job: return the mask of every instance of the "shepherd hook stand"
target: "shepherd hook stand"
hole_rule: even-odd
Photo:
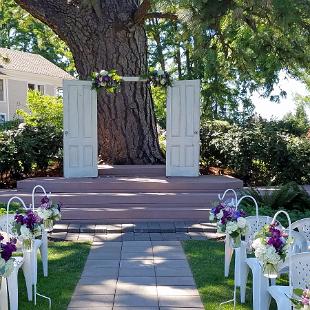
[[[252,199],[255,205],[256,211],[256,225],[258,229],[258,205],[256,201],[252,196],[246,195],[242,197],[237,202],[235,208],[238,209],[238,207],[243,199],[248,198]],[[236,308],[236,295],[237,287],[235,279],[234,280],[234,286],[233,299],[220,303],[219,308],[220,310],[222,306],[228,303],[233,302],[233,309],[235,310]],[[223,198],[226,193],[227,192],[225,192],[222,198]],[[243,246],[242,243],[241,246]]]

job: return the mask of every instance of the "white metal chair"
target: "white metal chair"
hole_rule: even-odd
[[[18,272],[21,266],[22,267],[26,284],[28,297],[31,293],[29,285],[32,281],[33,271],[26,265],[30,265],[23,253],[23,257],[16,257],[15,260],[14,269],[11,275],[7,279],[3,280],[6,284],[1,287],[0,309],[6,309],[8,305],[8,302],[5,297],[8,295],[9,296],[10,310],[18,310]],[[25,210],[28,210],[23,200],[18,197],[13,197],[8,201],[7,208],[7,215],[0,217],[0,231],[4,231],[7,239],[11,236],[13,236],[12,227],[11,223],[14,219],[14,215],[8,214],[9,210],[10,204],[13,200],[17,200],[21,203]]]
[[[43,271],[44,277],[47,277],[48,275],[48,236],[46,231],[44,229],[42,232],[42,242],[39,248],[41,255],[42,262],[43,266]],[[51,193],[50,192],[48,196],[44,187],[40,185],[36,185],[33,189],[32,194],[32,202],[31,206],[33,211],[35,211],[35,196],[37,189],[41,189],[44,195],[48,197],[49,197]]]
[[[246,285],[249,269],[252,273],[252,278],[253,310],[269,310],[270,302],[271,298],[268,292],[269,285],[270,287],[269,279],[264,276],[263,273],[262,267],[257,258],[245,258],[246,266],[243,272],[241,287],[240,291],[241,297],[242,302],[245,302]],[[297,232],[293,231],[290,233],[294,240],[293,244],[291,245],[291,249],[292,253],[298,253],[302,252],[307,248],[307,244],[304,237]],[[288,260],[281,264],[280,273],[288,273],[289,268]]]
[[[245,303],[245,296],[247,277],[250,268],[252,272],[252,280],[253,284],[252,288],[253,300],[253,310],[268,310],[270,306],[271,297],[268,291],[270,283],[269,279],[263,275],[262,267],[260,263],[257,258],[246,258],[244,268],[241,279],[241,286],[240,291],[241,297],[241,301]],[[294,236],[294,243],[290,247],[288,258],[293,250],[298,251],[302,251],[306,245],[302,236],[296,232],[292,232],[291,227],[290,219],[286,211],[278,211],[269,223],[268,222],[265,224],[274,223],[276,218],[279,213],[284,213],[287,217],[289,221],[289,227],[288,232],[290,237]],[[282,273],[289,271],[289,260],[286,260],[286,262],[282,263],[280,269],[280,273],[282,269]],[[272,280],[270,281],[274,283],[276,281]]]
[[[266,216],[250,216],[246,218],[249,229],[245,237],[245,241],[241,245],[241,246],[236,253],[236,257],[235,268],[235,275],[238,287],[240,285],[240,295],[241,303],[245,302],[246,287],[249,269],[253,267],[253,258],[247,258],[247,250],[253,239],[254,234],[258,232],[264,225],[271,223],[273,217]],[[253,289],[253,293],[257,291]],[[255,299],[253,294],[253,300]]]
[[[230,235],[226,234],[225,243],[225,260],[224,273],[225,277],[228,277],[230,268],[230,265],[232,258],[234,250],[231,245]],[[238,200],[236,191],[232,189],[228,189],[223,193],[222,197],[219,193],[218,196],[219,200],[222,202],[223,202],[225,197],[228,192],[232,192],[234,196],[234,198],[232,198],[230,204],[234,207],[236,207],[237,203]]]
[[[292,255],[289,259],[290,261],[290,286],[279,286],[273,285],[268,288],[268,291],[275,300],[277,304],[278,310],[291,310],[292,306],[291,302],[288,297],[292,296],[293,289],[298,288],[304,288],[309,287],[310,283],[310,252],[303,252],[305,253],[300,253]]]
[[[300,233],[306,238],[308,245],[308,250],[310,250],[310,218],[303,218],[305,219],[298,220],[293,223],[292,224],[292,230],[293,230],[297,229],[299,233]]]
[[[12,272],[9,277],[5,278],[2,278],[2,285],[0,285],[1,289],[0,290],[0,309],[3,310],[7,310],[9,307],[9,303],[10,305],[10,310],[17,310],[18,308],[18,283],[17,278],[19,269],[23,265],[24,261],[24,257],[14,257],[14,268]],[[5,232],[0,230],[0,232],[2,236],[3,236],[5,241],[9,240],[10,236]],[[0,225],[6,220],[5,216],[1,217],[0,218]]]

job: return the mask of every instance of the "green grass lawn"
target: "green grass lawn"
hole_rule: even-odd
[[[47,278],[43,277],[43,273],[41,260],[38,261],[38,293],[49,296],[52,300],[52,309],[59,310],[66,310],[76,285],[79,279],[88,255],[90,248],[90,244],[86,243],[60,242],[49,242],[49,275]],[[26,292],[25,281],[21,270],[19,273],[19,309],[26,310],[42,310],[48,309],[48,301],[39,297],[37,299],[37,307],[34,306],[33,302],[28,302]]]
[[[231,264],[230,277],[225,279],[224,274],[224,242],[210,241],[194,241],[192,240],[183,242],[183,246],[191,267],[203,304],[204,304],[206,310],[233,309],[232,303],[219,307],[220,303],[227,300],[232,299],[234,286],[233,275],[233,260]],[[247,303],[242,305],[240,303],[240,295],[238,290],[237,295],[237,310],[252,310],[252,293],[251,289],[252,285],[250,275],[249,276],[246,299]],[[275,305],[272,303],[270,309],[276,309]]]

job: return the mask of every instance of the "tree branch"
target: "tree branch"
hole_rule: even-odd
[[[14,1],[33,16],[49,26],[52,29],[61,37],[63,37],[62,34],[66,29],[66,19],[72,17],[75,13],[78,8],[73,5],[70,0],[18,0],[14,0]]]
[[[140,24],[144,22],[146,18],[146,16],[151,7],[151,1],[149,0],[144,0],[139,7],[135,13],[133,18],[135,23]]]

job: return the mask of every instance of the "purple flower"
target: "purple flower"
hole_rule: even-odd
[[[20,223],[22,225],[27,225],[25,226],[31,230],[33,230],[34,229],[36,224],[40,223],[42,220],[37,214],[30,210],[29,209],[25,215],[20,214],[16,214],[15,217],[15,221],[16,223]]]
[[[44,196],[41,200],[41,205],[44,204],[49,204],[50,200],[47,196]]]
[[[9,242],[5,243],[0,243],[1,253],[0,251],[1,257],[1,258],[7,261],[12,257],[12,253],[16,251],[17,250],[16,245],[16,239],[11,239]]]
[[[24,223],[24,216],[21,214],[16,214],[15,217],[15,221],[16,223],[20,223],[22,226]]]
[[[273,246],[276,250],[276,252],[279,252],[282,248],[284,244],[282,239],[277,237],[273,237],[269,238],[267,242],[268,244]]]

